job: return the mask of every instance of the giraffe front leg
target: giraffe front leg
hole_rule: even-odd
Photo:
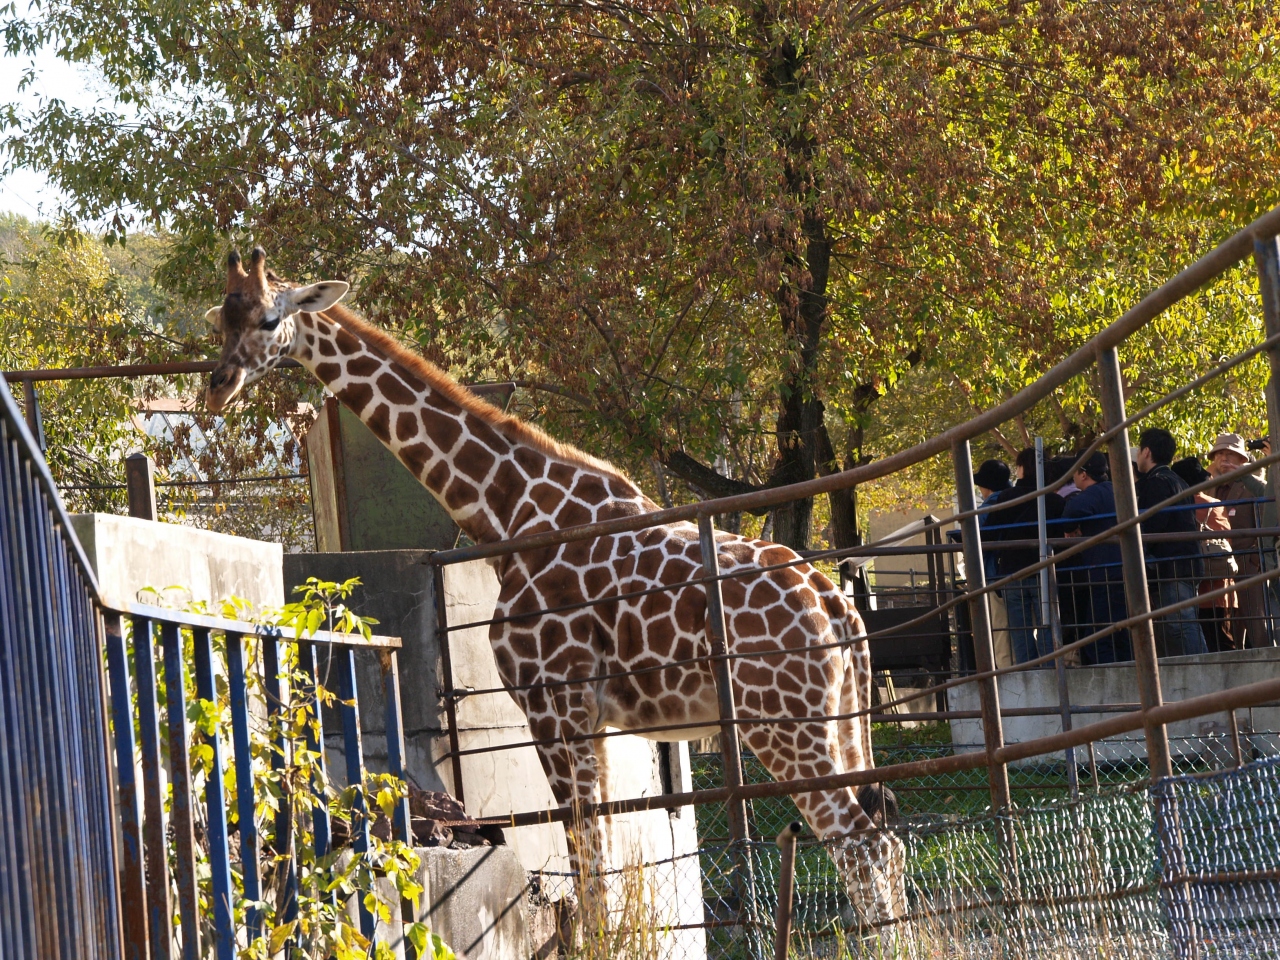
[[[574,810],[573,820],[564,826],[575,877],[575,888],[578,900],[577,919],[577,935],[583,937],[595,936],[605,931],[608,911],[608,893],[605,875],[608,865],[599,818],[586,814],[584,806],[601,800],[602,765],[594,741],[574,741],[574,737],[590,732],[589,718],[581,715],[574,717],[575,711],[566,716],[548,716],[529,720],[536,740],[559,740],[538,747],[539,756],[557,802]]]
[[[864,922],[875,925],[900,919],[906,914],[905,881],[905,848],[901,840],[892,833],[878,829],[859,804],[851,788],[797,794],[792,799],[818,839],[826,841],[828,851],[846,886],[850,901]],[[748,726],[744,732],[747,744],[777,780],[805,779],[841,772],[843,765],[836,724],[814,722],[765,728]]]

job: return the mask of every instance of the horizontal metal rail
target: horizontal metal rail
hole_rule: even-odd
[[[571,823],[578,817],[597,817],[734,800],[752,800],[898,781],[985,768],[992,761],[980,750],[971,752],[811,778],[744,785],[735,789],[723,787],[620,800],[589,803],[480,819],[480,822],[513,827],[552,823]],[[1280,699],[1280,679],[1271,679],[1183,700],[1166,703],[1147,711],[1132,711],[1057,734],[1006,745],[995,752],[994,762],[1005,764],[1140,730],[1148,723],[1168,724],[1209,714],[1247,707]]]
[[[1086,538],[1073,538],[1073,546],[982,587],[957,595],[917,617],[866,635],[858,641],[875,640],[901,633],[910,627],[921,626],[965,602],[984,596],[1112,538],[1215,482],[1226,482],[1248,475],[1261,464],[1280,463],[1280,451],[1249,465],[1181,491],[1102,533]],[[1206,593],[1190,600],[1169,605],[1151,613],[1118,622],[1041,657],[992,672],[970,674],[930,689],[936,691],[1049,663],[1072,651],[1081,649],[1120,630],[1210,599],[1236,592],[1243,587],[1276,578],[1275,571],[1235,581],[1232,586]],[[847,645],[843,640],[782,650],[735,652],[714,655],[710,653],[647,667],[563,680],[545,680],[482,691],[496,693],[512,690],[530,690],[604,681],[723,660],[728,661],[832,649]],[[777,569],[790,568],[810,561],[798,560],[760,567],[749,567],[721,574],[714,578],[697,577],[680,584],[666,585],[514,616],[475,621],[457,628],[473,627],[518,620],[533,620],[550,612],[563,612],[736,577],[754,576]],[[888,701],[882,707],[907,702],[911,698]],[[860,716],[870,709],[849,716]],[[700,724],[685,724],[691,729]]]
[[[105,600],[103,604],[104,609],[160,623],[284,641],[313,643],[360,648],[399,649],[402,645],[401,638],[373,634],[367,639],[362,635],[321,630],[301,636],[291,628],[273,626],[178,610],[134,602]]]

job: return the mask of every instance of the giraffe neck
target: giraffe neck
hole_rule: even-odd
[[[611,514],[642,512],[655,506],[612,467],[560,444],[475,397],[441,371],[344,310],[335,307],[323,315],[299,314],[290,352],[378,437],[436,498],[464,532],[476,542],[491,542],[544,526],[563,527],[600,518],[600,507],[612,504]],[[592,492],[583,499],[584,480]]]

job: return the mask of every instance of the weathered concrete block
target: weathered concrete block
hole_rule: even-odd
[[[441,937],[462,960],[529,960],[533,953],[528,930],[528,880],[521,862],[508,847],[481,847],[459,850],[435,847],[415,849],[421,861],[417,879],[424,889],[415,918]],[[387,907],[392,921],[377,921],[374,940],[389,946],[397,960],[405,960],[407,955],[399,898],[392,883],[383,877],[374,884],[378,899]],[[359,923],[356,897],[350,897],[345,906],[352,925]]]
[[[1262,648],[1192,656],[1162,658],[1159,663],[1163,701],[1173,702],[1276,677],[1280,672],[1280,648]],[[1073,706],[1136,703],[1139,698],[1134,665],[1129,663],[1067,669],[1069,698]],[[998,677],[1001,708],[1058,706],[1056,671],[1036,669]],[[1203,754],[1207,748],[1204,737],[1222,741],[1226,736],[1225,716],[1221,713],[1168,725],[1173,754]],[[1019,743],[1061,732],[1061,721],[1056,715],[1004,718],[1003,725],[1005,743]],[[1095,744],[1095,758],[1100,762],[1139,760],[1145,757],[1145,743],[1141,730]],[[951,720],[952,738],[957,753],[984,749],[980,720]],[[950,710],[979,710],[977,685],[968,684],[947,691]],[[1280,707],[1261,707],[1252,709],[1253,730],[1280,731]],[[1104,720],[1109,714],[1075,713],[1072,719],[1075,727]],[[1216,743],[1211,754],[1220,760],[1230,748]],[[1020,764],[1035,764],[1045,762],[1040,758],[1032,758]]]
[[[126,602],[150,601],[138,593],[148,587],[159,589],[175,586],[183,588],[183,596],[170,599],[216,602],[235,595],[260,608],[266,606],[278,607],[285,601],[281,565],[283,550],[281,545],[197,529],[180,525],[98,513],[73,515],[70,522],[107,597]]]

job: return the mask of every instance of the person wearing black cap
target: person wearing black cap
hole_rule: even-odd
[[[974,484],[983,495],[983,505],[987,504],[995,494],[999,494],[1010,488],[1011,471],[1008,466],[1001,461],[994,459],[990,459],[983,462],[973,477]]]
[[[1087,596],[1086,602],[1079,604],[1075,633],[1082,637],[1127,617],[1119,543],[1108,539],[1080,553],[1076,576],[1088,586],[1081,593]],[[1096,451],[1074,473],[1073,480],[1079,492],[1066,500],[1062,520],[1068,536],[1092,537],[1109,529],[1115,524],[1115,501],[1106,456]],[[1091,665],[1132,660],[1131,643],[1127,630],[1119,630],[1081,650],[1081,663]]]

